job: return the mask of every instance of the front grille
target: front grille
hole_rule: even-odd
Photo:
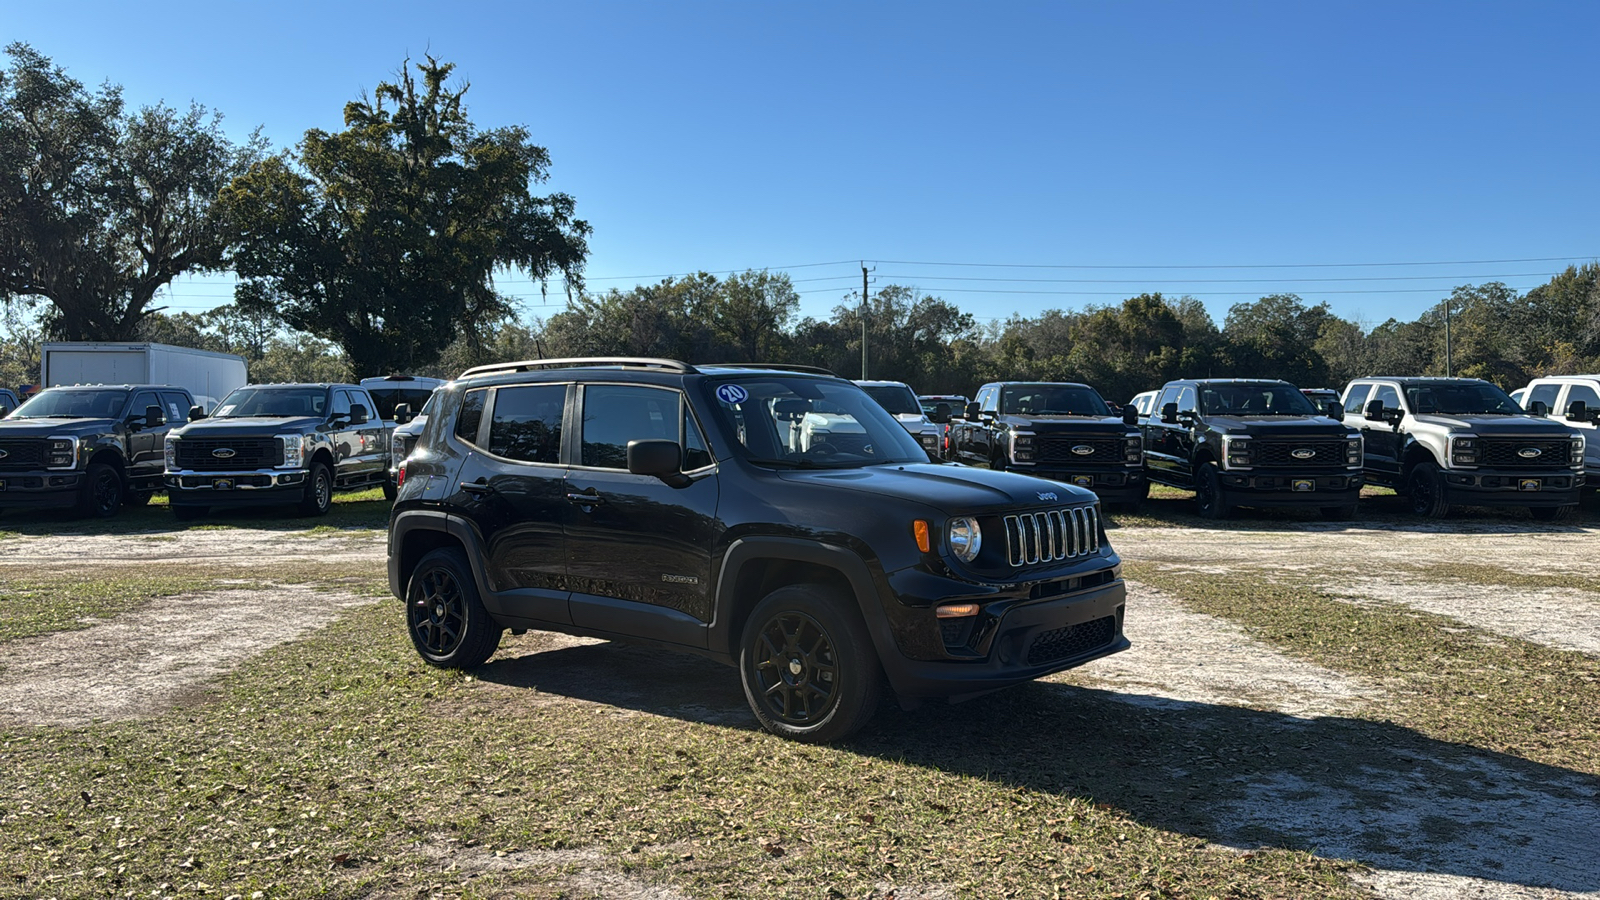
[[[1481,439],[1481,465],[1495,467],[1526,469],[1560,469],[1570,467],[1570,442],[1564,439],[1557,440]],[[1523,451],[1538,449],[1538,454],[1530,458],[1521,455]]]
[[[183,438],[175,441],[178,468],[199,471],[232,471],[275,467],[282,463],[281,442],[275,438]],[[216,450],[232,450],[232,456],[217,457]]]
[[[1093,621],[1040,633],[1030,645],[1027,656],[1027,663],[1031,665],[1041,664],[1083,655],[1105,647],[1114,641],[1116,636],[1116,616],[1107,616]]]
[[[39,439],[0,439],[0,448],[6,455],[0,458],[0,469],[13,470],[43,467],[46,441]]]
[[[1123,440],[1098,438],[1086,439],[1073,438],[1069,435],[1042,435],[1036,438],[1035,461],[1041,463],[1119,463],[1123,461]],[[1089,448],[1092,453],[1075,453],[1073,448]]]
[[[1346,466],[1347,443],[1343,440],[1281,441],[1268,441],[1257,440],[1248,442],[1251,449],[1251,466],[1266,467],[1299,467],[1314,468],[1319,467]],[[1298,451],[1302,452],[1299,458],[1294,454]],[[1312,455],[1306,456],[1304,451],[1310,451]]]
[[[1097,553],[1100,546],[1100,524],[1096,508],[1086,506],[1005,516],[1003,521],[1006,538],[1007,561],[1013,567],[1057,561]]]

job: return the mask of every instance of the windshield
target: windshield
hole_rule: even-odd
[[[1006,414],[1042,416],[1107,416],[1112,415],[1104,400],[1091,388],[1074,385],[1039,384],[1010,386],[1004,389],[999,413]]]
[[[753,375],[733,380],[708,383],[718,421],[726,435],[743,447],[753,463],[785,468],[851,468],[888,463],[928,462],[928,455],[893,417],[860,387],[851,383],[793,376]]]
[[[327,414],[327,390],[323,388],[266,388],[244,387],[231,393],[219,404],[212,418],[267,417],[284,418],[310,416],[321,417]]]
[[[878,386],[863,386],[865,392],[891,413],[897,415],[907,414],[921,415],[922,411],[913,392],[908,387],[901,385],[880,385]]]
[[[409,388],[367,388],[368,392],[377,408],[376,414],[378,418],[385,420],[393,420],[395,407],[402,403],[409,404],[413,413],[417,413],[427,403],[433,392],[429,389],[411,387]]]
[[[7,418],[116,418],[122,411],[129,396],[126,390],[46,390],[22,404]]]
[[[1315,416],[1320,414],[1309,400],[1295,387],[1283,384],[1210,384],[1201,386],[1201,411],[1208,415],[1245,416]]]
[[[1501,389],[1489,383],[1447,383],[1425,384],[1406,386],[1404,392],[1413,414],[1445,414],[1449,415],[1476,414],[1522,415],[1524,410]]]

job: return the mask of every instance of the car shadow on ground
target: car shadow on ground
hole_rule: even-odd
[[[1287,531],[1328,531],[1409,532],[1455,534],[1489,533],[1502,534],[1543,534],[1584,533],[1600,526],[1600,496],[1586,491],[1576,511],[1562,523],[1534,520],[1524,507],[1454,507],[1446,519],[1430,519],[1411,514],[1406,499],[1387,491],[1364,494],[1355,517],[1347,521],[1328,521],[1314,508],[1238,508],[1224,520],[1209,520],[1197,515],[1192,494],[1165,488],[1142,503],[1136,512],[1107,511],[1106,526],[1189,527],[1212,530]]]
[[[866,731],[839,746],[848,751],[1107,805],[1149,826],[1239,848],[1279,847],[1350,859],[1400,873],[1454,876],[1577,892],[1600,890],[1600,864],[1592,858],[1600,840],[1600,777],[1431,738],[1393,724],[1346,718],[1299,718],[1281,713],[1034,682],[954,706],[935,703],[907,713],[887,703]],[[755,728],[733,669],[705,659],[619,643],[596,643],[511,656],[506,651],[476,673],[481,681],[513,690],[506,704],[541,694],[745,731]]]

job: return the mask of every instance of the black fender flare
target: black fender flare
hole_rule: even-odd
[[[403,550],[407,538],[414,532],[422,531],[443,534],[455,539],[462,547],[471,569],[480,597],[491,613],[497,613],[495,595],[491,592],[483,563],[485,552],[481,538],[464,518],[437,510],[417,509],[396,512],[391,520],[388,553],[388,571],[391,591],[397,598],[404,599],[407,586],[404,582],[402,570]]]

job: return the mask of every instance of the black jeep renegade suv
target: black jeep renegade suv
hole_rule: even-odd
[[[736,664],[755,717],[774,734],[821,742],[848,735],[871,717],[884,679],[906,706],[931,698],[961,699],[1075,666],[1124,649],[1121,562],[1106,542],[1093,493],[1027,476],[932,463],[913,437],[858,386],[823,371],[771,366],[694,366],[667,360],[536,360],[473,369],[439,391],[418,444],[399,471],[399,492],[389,527],[390,588],[406,602],[408,631],[422,658],[435,666],[476,667],[492,656],[504,630],[539,629],[646,641]]]

